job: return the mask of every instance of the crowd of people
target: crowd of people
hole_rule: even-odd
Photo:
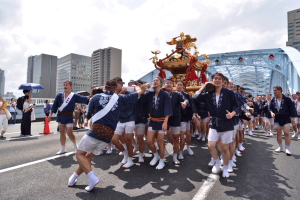
[[[138,153],[138,163],[144,163],[146,143],[153,156],[149,164],[159,170],[165,168],[165,158],[171,155],[174,164],[179,166],[186,155],[195,155],[190,145],[192,138],[202,141],[207,141],[211,157],[208,166],[212,167],[212,173],[219,173],[223,164],[222,176],[228,178],[236,166],[237,159],[245,149],[243,143],[245,134],[252,136],[255,129],[265,130],[267,138],[276,134],[278,147],[275,152],[285,152],[288,156],[292,155],[290,147],[291,143],[290,128],[294,130],[293,137],[300,139],[299,131],[300,125],[300,92],[291,97],[282,94],[282,89],[279,85],[273,88],[274,98],[271,93],[254,97],[245,94],[243,88],[235,84],[221,73],[214,73],[210,81],[194,93],[186,92],[183,81],[173,82],[172,78],[164,80],[160,77],[155,77],[152,84],[139,81],[130,81],[128,87],[124,87],[124,83],[120,76],[108,81],[104,87],[93,87],[90,96],[83,96],[72,92],[73,85],[71,81],[64,82],[64,91],[57,94],[51,110],[45,103],[45,109],[49,110],[48,115],[50,121],[53,114],[57,113],[57,120],[59,127],[61,148],[56,154],[66,154],[66,134],[70,139],[74,146],[78,163],[78,167],[68,180],[68,186],[71,187],[75,185],[79,176],[84,172],[89,180],[89,184],[85,189],[90,192],[100,181],[92,169],[91,161],[95,155],[101,155],[106,148],[106,154],[111,154],[116,147],[123,157],[120,161],[123,168],[131,168],[134,164],[132,157]],[[74,115],[80,128],[89,124],[90,128],[78,144],[73,133],[74,125]],[[33,108],[25,102],[30,102],[30,98],[25,98],[24,109],[24,116]],[[166,140],[173,146],[173,153],[168,152],[166,148]],[[0,118],[3,110],[3,100],[0,99]],[[285,150],[282,142],[282,132],[285,137]],[[84,105],[88,105],[88,113]],[[79,113],[76,118],[74,111]],[[25,118],[23,123],[27,124]],[[24,132],[28,131],[24,127]]]

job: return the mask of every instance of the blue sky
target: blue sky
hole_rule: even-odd
[[[123,49],[122,77],[127,81],[153,69],[153,64],[149,60],[153,55],[150,51],[158,49],[163,52],[159,56],[160,59],[173,48],[165,43],[182,32],[198,38],[197,45],[200,53],[216,53],[258,49],[285,47],[287,39],[287,12],[296,9],[300,8],[300,0],[170,0],[88,0],[82,1],[72,0],[42,0],[0,0],[0,68],[5,70],[6,82],[5,92],[13,92],[18,96],[22,94],[16,88],[21,84],[26,82],[27,60],[29,56],[43,53],[62,57],[70,53],[75,53],[90,56],[94,50],[110,46]]]

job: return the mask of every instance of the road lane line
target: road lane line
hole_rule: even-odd
[[[207,179],[203,184],[194,197],[193,200],[202,200],[206,199],[207,196],[213,186],[219,178],[220,176],[217,174],[210,174]]]
[[[35,161],[19,165],[12,167],[7,168],[0,170],[0,174],[5,172],[21,168],[32,165],[46,161],[51,160],[62,157],[67,156],[68,156],[75,153],[75,151],[67,153],[64,154],[51,157]]]

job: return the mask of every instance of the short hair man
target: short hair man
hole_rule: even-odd
[[[277,141],[279,145],[279,147],[274,151],[278,153],[283,151],[282,142],[282,131],[284,131],[285,138],[286,154],[290,156],[291,155],[292,155],[290,148],[291,140],[290,132],[291,116],[292,118],[292,122],[293,126],[295,123],[295,119],[297,116],[296,110],[293,103],[290,98],[282,94],[282,88],[279,86],[275,86],[273,89],[274,95],[275,97],[271,100],[269,109],[270,109],[272,117],[275,117],[275,120],[274,120],[277,133]]]
[[[57,120],[60,130],[60,134],[61,150],[56,153],[57,155],[66,153],[67,151],[65,146],[66,142],[66,130],[67,128],[67,133],[75,148],[76,151],[77,149],[76,138],[74,134],[73,133],[73,112],[75,108],[75,104],[77,103],[81,103],[88,104],[89,102],[90,96],[88,97],[83,96],[72,92],[72,90],[73,86],[71,81],[66,81],[63,83],[64,87],[64,92],[62,92],[58,93],[56,97],[52,107],[51,112],[49,115],[49,120],[51,120],[52,115],[58,111],[57,118],[56,122]]]

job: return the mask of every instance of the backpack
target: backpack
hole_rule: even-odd
[[[17,104],[16,107],[20,110],[22,111],[23,109],[24,99],[23,95],[21,98],[20,96],[17,100]]]

